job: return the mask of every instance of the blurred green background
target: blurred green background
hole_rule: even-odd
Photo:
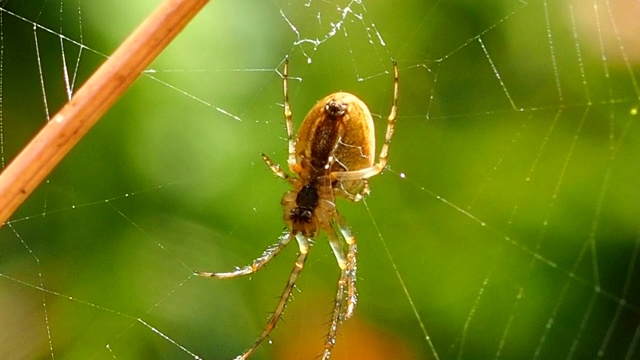
[[[297,126],[317,99],[337,90],[353,92],[367,103],[376,118],[380,143],[392,96],[391,60],[397,60],[400,68],[400,111],[387,171],[371,180],[372,195],[363,203],[337,203],[359,240],[358,277],[359,301],[355,317],[342,326],[334,359],[637,358],[640,332],[639,239],[640,129],[638,119],[640,59],[639,4],[629,2],[405,1],[396,2],[318,1],[215,1],[209,4],[58,167],[0,231],[0,359],[187,359],[196,355],[206,359],[231,359],[252,343],[263,328],[289,276],[297,248],[294,244],[252,278],[219,281],[192,277],[192,270],[223,271],[247,264],[280,236],[284,226],[279,202],[288,185],[273,176],[259,156],[262,151],[281,164],[287,163],[280,69],[289,56],[291,105]],[[0,148],[5,165],[67,100],[65,72],[74,91],[160,2],[118,0],[107,2],[0,2]],[[317,240],[283,320],[254,359],[310,359],[321,352],[339,272],[323,234]]]

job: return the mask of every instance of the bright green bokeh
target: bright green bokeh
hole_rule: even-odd
[[[253,279],[218,281],[191,277],[191,270],[223,271],[248,263],[279,236],[284,226],[279,198],[289,188],[262,164],[261,152],[286,165],[286,137],[282,112],[281,62],[289,56],[291,105],[297,125],[318,98],[336,90],[352,91],[364,100],[376,117],[380,144],[392,96],[391,59],[397,59],[401,71],[400,114],[390,152],[390,170],[371,180],[372,194],[364,203],[337,203],[359,240],[359,300],[356,319],[391,335],[421,359],[434,356],[418,324],[422,321],[440,358],[593,358],[604,348],[604,358],[622,358],[634,350],[630,342],[640,320],[636,267],[639,221],[638,43],[625,34],[628,25],[613,8],[617,38],[608,14],[581,3],[508,2],[494,3],[414,1],[351,3],[351,12],[340,11],[350,2],[251,2],[213,1],[92,130],[0,232],[0,321],[12,325],[0,333],[0,357],[49,358],[48,325],[56,359],[108,359],[189,358],[189,354],[151,330],[152,326],[189,351],[207,359],[229,359],[255,341],[284,286],[295,255],[295,243]],[[59,33],[63,33],[67,67],[75,67],[79,47],[68,40],[84,43],[75,82],[76,89],[157,4],[115,1],[81,3],[81,37],[76,2],[66,2],[61,16],[59,5],[7,2],[2,17],[2,122],[3,156],[7,163],[46,121],[33,25],[16,17],[14,13],[54,31],[36,30],[48,108],[52,114],[66,101]],[[326,323],[294,325],[312,314],[329,314],[339,271],[323,235],[319,237],[282,323],[254,358],[270,359],[297,340],[291,336]],[[397,275],[396,268],[421,318],[416,318]],[[328,33],[345,13],[344,21],[333,36]],[[348,346],[349,336],[340,336],[338,346]],[[322,340],[309,345],[322,350]]]

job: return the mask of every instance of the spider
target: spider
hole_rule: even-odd
[[[288,228],[277,243],[268,248],[249,265],[230,272],[215,273],[207,272],[194,272],[199,276],[222,279],[254,274],[272,259],[295,237],[299,247],[299,253],[287,284],[274,311],[262,333],[251,347],[235,359],[247,359],[270,334],[282,314],[299,275],[302,271],[310,248],[310,242],[322,229],[326,234],[341,271],[329,330],[325,340],[322,359],[329,359],[335,343],[339,324],[352,316],[357,302],[356,281],[356,261],[357,247],[356,240],[346,222],[337,210],[335,200],[340,197],[353,201],[359,201],[370,192],[368,179],[382,172],[387,165],[388,151],[397,115],[398,89],[398,69],[395,60],[393,64],[394,78],[392,107],[388,117],[386,135],[377,163],[375,163],[375,133],[373,119],[365,103],[352,94],[344,92],[333,93],[318,101],[305,118],[295,140],[288,90],[288,60],[285,60],[283,69],[284,111],[288,141],[288,167],[294,176],[289,175],[262,153],[262,158],[275,175],[287,181],[294,188],[284,194],[281,202],[284,209],[284,219]],[[345,254],[340,237],[349,245]]]

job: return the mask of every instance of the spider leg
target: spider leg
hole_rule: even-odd
[[[394,93],[392,107],[387,120],[387,127],[384,144],[383,145],[378,159],[378,163],[366,168],[352,171],[347,171],[333,172],[332,175],[335,180],[350,180],[367,179],[378,174],[383,171],[387,164],[389,147],[394,131],[395,124],[397,116],[398,88],[398,69],[397,64],[394,60],[393,66],[394,72]]]
[[[236,270],[229,272],[218,273],[208,272],[201,272],[197,271],[193,273],[198,276],[223,279],[230,278],[252,274],[256,272],[277,255],[289,242],[291,238],[291,234],[287,232],[280,237],[280,241],[264,250],[264,252],[249,265],[241,268],[236,268]]]
[[[290,183],[292,183],[292,180],[290,176],[282,170],[279,164],[275,164],[266,154],[262,153],[261,155],[263,159],[266,164],[271,170],[275,175],[289,182]]]
[[[345,270],[347,267],[347,260],[344,253],[343,249],[342,244],[336,232],[332,226],[327,226],[322,228],[324,228],[328,236],[329,243],[333,251],[337,261],[340,269]]]
[[[332,227],[328,227],[326,231],[328,235],[330,245],[341,269],[341,275],[338,284],[330,328],[325,340],[324,351],[322,357],[323,360],[328,360],[336,342],[338,327],[341,322],[349,318],[353,315],[357,300],[357,294],[355,286],[356,278],[356,261],[357,247],[355,239],[352,234],[344,219],[341,215],[336,214],[338,227],[349,247],[346,258],[338,235]]]
[[[353,193],[348,191],[343,188],[335,188],[334,195],[343,197],[351,201],[356,202],[361,200],[370,194],[370,188],[369,184],[368,179],[362,179],[362,186],[357,192]]]
[[[271,316],[264,330],[253,345],[241,355],[236,358],[242,360],[246,359],[253,354],[259,345],[265,340],[276,325],[283,313],[296,281],[304,266],[310,246],[307,238],[298,233],[295,235],[299,245],[299,254],[287,284],[281,296],[277,306],[274,312]]]
[[[341,272],[334,304],[334,308],[328,334],[325,339],[324,350],[322,357],[323,360],[328,360],[330,357],[337,338],[338,327],[343,318],[343,310],[345,299],[345,289],[348,283],[347,276],[347,260],[344,253],[341,242],[336,232],[333,227],[329,226],[325,228],[325,230],[328,236],[329,242],[339,265]]]
[[[356,239],[352,234],[350,229],[346,223],[345,218],[338,214],[338,227],[346,242],[349,246],[347,254],[346,274],[347,286],[347,305],[344,314],[344,320],[349,319],[353,314],[357,301],[356,279],[357,263],[356,264],[357,246]]]
[[[324,351],[322,355],[322,360],[329,360],[334,346],[336,342],[338,327],[342,317],[342,309],[344,301],[345,288],[347,283],[347,269],[342,269],[340,278],[338,282],[338,287],[336,295],[334,309],[329,330],[325,340]]]
[[[292,172],[296,173],[299,166],[298,165],[296,160],[295,147],[294,130],[292,117],[292,113],[290,108],[289,97],[288,74],[288,59],[285,59],[283,71],[283,81],[284,103],[284,114],[286,126],[287,133],[288,147],[288,163],[289,167]]]

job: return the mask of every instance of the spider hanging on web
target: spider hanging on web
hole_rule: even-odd
[[[318,101],[305,118],[295,140],[288,90],[288,60],[285,60],[283,74],[284,98],[284,111],[288,140],[288,164],[293,176],[287,174],[263,153],[262,158],[275,175],[287,181],[293,189],[285,193],[281,201],[288,230],[281,236],[278,243],[268,248],[249,265],[231,272],[216,273],[206,272],[194,272],[199,276],[223,279],[252,274],[256,272],[272,259],[295,237],[299,247],[299,254],[289,279],[276,308],[262,333],[252,346],[235,359],[247,359],[268,336],[281,316],[298,277],[302,271],[310,248],[310,242],[322,229],[326,234],[341,270],[331,323],[325,341],[322,359],[329,359],[335,343],[339,323],[352,317],[357,302],[356,281],[356,265],[357,243],[345,220],[338,212],[335,202],[336,198],[342,197],[355,202],[369,194],[368,179],[380,173],[386,167],[389,147],[397,115],[398,89],[398,74],[397,63],[393,63],[394,78],[392,107],[388,117],[386,135],[377,163],[375,163],[375,131],[372,117],[365,103],[352,94],[344,92],[333,93]],[[349,248],[345,254],[340,236]]]

